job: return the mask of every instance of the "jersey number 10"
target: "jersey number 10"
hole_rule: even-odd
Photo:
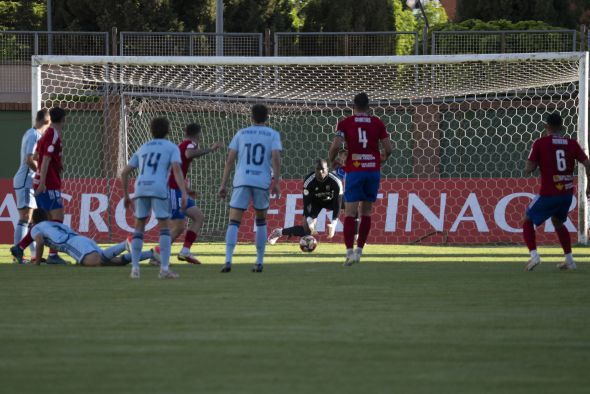
[[[248,165],[252,164],[256,165],[260,165],[264,162],[265,146],[259,143],[253,145],[249,143],[245,144],[247,156],[246,159]]]

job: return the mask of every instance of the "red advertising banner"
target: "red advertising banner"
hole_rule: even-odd
[[[395,244],[416,242],[441,244],[519,243],[522,239],[521,225],[525,210],[537,191],[537,180],[530,178],[503,178],[487,179],[471,178],[467,179],[387,179],[382,181],[378,199],[375,204],[369,243],[390,243]],[[99,242],[105,242],[122,240],[132,231],[133,221],[132,213],[125,211],[120,188],[117,182],[100,179],[65,180],[63,187],[66,214],[65,223],[81,234],[92,236]],[[276,227],[286,227],[302,223],[302,180],[289,180],[282,183],[282,196],[272,199],[268,213],[268,223],[269,231]],[[14,225],[18,222],[18,213],[11,179],[0,179],[0,243],[8,244],[13,242]],[[240,241],[254,241],[254,222],[252,212],[247,212],[240,228]],[[543,243],[556,243],[553,227],[549,221],[538,231],[538,242]],[[319,241],[328,241],[323,233],[332,215],[322,213],[318,219]],[[578,201],[574,198],[570,211],[570,220],[566,224],[570,232],[575,233],[577,220],[576,209]],[[156,221],[152,218],[148,224],[148,239],[156,240]],[[342,236],[338,235],[332,241],[342,243]],[[336,230],[341,234],[342,228],[341,222]]]

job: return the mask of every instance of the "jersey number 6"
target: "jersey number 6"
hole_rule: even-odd
[[[555,151],[556,155],[556,159],[557,169],[559,171],[565,171],[566,169],[565,151],[561,149]]]

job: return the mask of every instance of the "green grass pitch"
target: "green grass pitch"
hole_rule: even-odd
[[[0,393],[495,393],[587,393],[590,378],[586,369],[590,358],[590,249],[575,247],[579,271],[559,272],[554,266],[562,257],[557,247],[540,247],[543,262],[534,273],[521,271],[528,256],[524,247],[449,247],[368,245],[361,265],[341,267],[343,246],[320,244],[314,253],[302,254],[295,243],[268,246],[265,271],[261,275],[249,272],[255,253],[254,245],[238,245],[233,273],[219,274],[224,257],[224,244],[197,244],[192,248],[207,265],[174,264],[181,277],[178,281],[158,281],[156,268],[144,266],[141,281],[128,280],[129,267],[97,268],[42,266],[38,267],[11,265],[6,246],[0,250],[0,268]]]

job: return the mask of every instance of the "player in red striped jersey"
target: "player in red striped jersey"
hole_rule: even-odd
[[[195,202],[196,194],[193,190],[190,193],[192,197],[188,199],[186,209],[182,212],[180,205],[181,192],[172,174],[169,179],[170,197],[172,208],[172,240],[174,241],[185,229],[185,217],[188,216],[192,222],[186,232],[183,246],[180,252],[177,256],[178,260],[187,262],[193,264],[200,264],[200,262],[190,251],[191,246],[195,241],[202,226],[204,219],[204,215]],[[221,143],[217,142],[213,144],[208,148],[200,149],[199,144],[201,129],[200,125],[192,123],[185,127],[185,138],[178,146],[180,151],[181,159],[181,167],[185,181],[187,176],[189,167],[194,159],[215,151],[221,147]]]
[[[344,143],[348,152],[345,167],[344,197],[345,205],[344,238],[346,249],[346,259],[343,265],[348,266],[359,262],[371,227],[371,214],[373,204],[376,200],[380,182],[380,174],[381,162],[386,160],[391,155],[393,148],[384,123],[377,117],[369,114],[369,99],[366,93],[358,93],[353,100],[353,115],[345,118],[338,123],[335,136],[329,151],[329,161],[334,164],[338,153]],[[357,247],[354,251],[355,219],[356,213],[360,213],[361,218],[358,232]],[[383,152],[380,151],[380,144],[383,148]]]
[[[547,116],[545,136],[534,141],[531,152],[526,163],[525,173],[530,174],[538,168],[540,169],[541,184],[539,193],[527,208],[526,215],[523,225],[523,236],[531,255],[530,259],[526,265],[524,270],[532,271],[541,261],[536,249],[535,228],[550,218],[554,226],[560,243],[564,251],[565,261],[557,266],[563,270],[576,270],[576,265],[572,255],[570,234],[565,225],[573,197],[574,189],[574,173],[576,161],[582,163],[586,170],[586,175],[589,179],[586,195],[590,197],[590,161],[578,142],[563,135],[563,119],[557,112]]]

